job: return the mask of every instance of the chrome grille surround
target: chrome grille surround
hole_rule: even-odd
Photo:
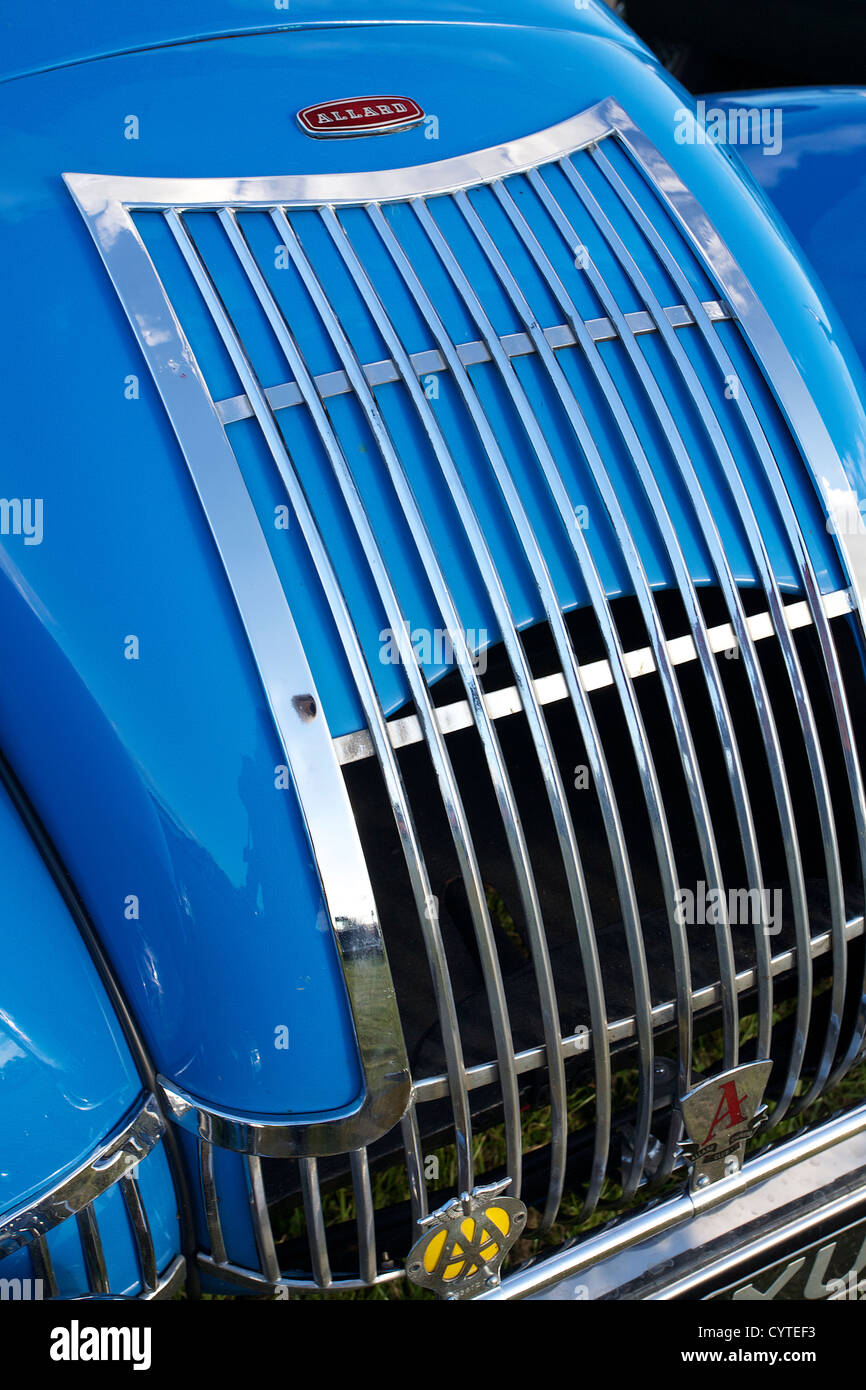
[[[525,715],[551,809],[587,980],[596,1099],[594,1157],[583,1213],[592,1214],[608,1164],[611,1126],[611,1040],[635,1037],[640,1085],[625,1196],[644,1180],[653,1108],[653,1029],[671,1019],[678,1030],[678,1089],[691,1084],[693,1013],[718,1002],[724,1022],[724,1066],[738,1062],[739,995],[757,988],[760,1056],[770,1055],[774,977],[794,966],[798,979],[796,1035],[776,1119],[795,1101],[811,1014],[813,957],[832,951],[833,998],[817,1075],[799,1107],[812,1101],[860,1057],[866,1032],[866,990],[847,1045],[840,1035],[850,941],[863,935],[862,919],[846,915],[834,812],[813,706],[791,631],[806,624],[814,628],[833,705],[864,871],[866,809],[856,744],[831,623],[850,612],[862,635],[866,553],[854,493],[822,420],[783,342],[736,263],[688,190],[613,98],[556,127],[494,149],[409,170],[249,180],[173,180],[64,176],[93,234],[164,400],[214,535],[300,796],[343,963],[367,1087],[361,1112],[324,1122],[221,1115],[163,1082],[175,1119],[197,1130],[213,1265],[227,1277],[295,1288],[358,1288],[398,1275],[378,1268],[367,1145],[399,1121],[415,1219],[427,1212],[417,1105],[447,1095],[452,1107],[461,1190],[474,1184],[470,1090],[495,1080],[503,1107],[512,1192],[521,1186],[519,1074],[544,1068],[552,1104],[551,1163],[544,1218],[553,1221],[564,1189],[567,1131],[564,1061],[578,1044],[562,1027],[534,872],[495,721],[516,709]],[[692,988],[687,937],[673,910],[681,877],[635,684],[639,674],[656,673],[677,739],[707,883],[725,900],[723,875],[699,759],[674,668],[687,659],[700,663],[722,749],[750,888],[763,889],[761,862],[737,736],[713,655],[731,638],[743,656],[784,837],[797,947],[773,958],[763,922],[755,924],[755,967],[738,972],[725,915],[717,924],[718,983],[709,991]],[[594,677],[618,694],[650,818],[676,968],[676,999],[653,1005],[631,867],[614,788],[588,696],[594,679],[576,657],[543,551],[468,368],[487,362],[525,432],[556,509],[606,647]],[[447,1062],[443,1075],[416,1078],[411,1103],[396,1008],[382,1049],[368,1027],[372,1004],[391,989],[373,894],[340,767],[376,755],[399,832],[427,954]],[[823,596],[796,511],[755,403],[741,390],[735,404],[795,561],[803,601],[785,605],[737,459],[679,335],[696,332],[723,377],[734,367],[715,325],[732,320],[772,391],[833,527],[849,589]],[[315,563],[364,710],[366,728],[334,739],[226,431],[245,417],[256,420]],[[324,400],[343,393],[356,400],[402,507],[454,650],[466,699],[437,710],[405,631],[402,604]],[[381,604],[397,637],[415,711],[408,720],[388,721],[340,583],[274,413],[294,405],[309,412],[364,550]],[[480,739],[521,893],[544,1029],[543,1044],[517,1053],[476,853],[448,748],[448,734],[471,723]],[[511,664],[514,684],[491,695],[480,686],[457,607],[374,391],[384,383],[401,383],[460,514]],[[430,881],[396,750],[422,741],[431,760],[469,902],[493,1024],[496,1059],[468,1069]],[[493,556],[419,375],[448,371],[517,531],[562,668],[546,685],[533,679]],[[629,1019],[609,1020],[580,852],[542,705],[569,700],[591,761],[625,927],[635,1006]],[[627,653],[555,459],[513,364],[528,353],[536,358],[592,470],[640,607],[649,646]],[[658,525],[691,632],[669,640],[617,491],[556,354],[577,349],[611,412]],[[649,458],[597,345],[611,339],[622,345],[684,484],[728,611],[725,624],[709,627]],[[557,165],[643,308],[626,312],[597,264],[583,266],[605,316],[584,320],[508,187],[509,176],[524,175],[568,248],[580,240],[542,173],[547,165]],[[808,757],[819,815],[830,902],[830,930],[813,937],[785,758],[755,642],[769,636],[780,651]],[[636,339],[656,334],[700,418],[724,478],[766,603],[766,613],[748,615],[683,435]],[[214,401],[143,244],[133,212],[162,213],[244,388],[243,395]],[[292,379],[264,388],[190,233],[189,219],[199,211],[214,211],[284,355]],[[252,209],[268,213],[340,362],[339,370],[314,376],[258,265],[237,218]],[[297,209],[315,209],[391,355],[384,361],[361,363],[290,219]],[[311,1278],[281,1278],[261,1167],[271,1154],[298,1157],[311,1253]],[[362,207],[430,336],[430,348],[410,356],[337,212]],[[350,1150],[361,1265],[356,1278],[331,1273],[316,1158]],[[455,343],[382,209],[399,201],[409,205],[479,336]],[[243,1151],[260,1272],[234,1267],[222,1236],[211,1143]],[[501,338],[425,200],[450,197],[524,328]],[[560,310],[562,322],[543,329],[468,194],[488,185]],[[624,152],[694,252],[719,296],[705,302],[605,151],[609,141]],[[571,156],[586,155],[675,286],[679,302],[664,307]],[[301,722],[286,693],[314,699],[319,717]],[[661,1176],[672,1170],[680,1126],[669,1126]]]

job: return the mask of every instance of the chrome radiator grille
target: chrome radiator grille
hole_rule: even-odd
[[[426,1211],[422,1110],[447,1103],[459,1191],[473,1187],[473,1098],[488,1087],[487,1111],[503,1124],[505,1168],[519,1193],[523,1160],[521,1116],[526,1078],[541,1073],[551,1117],[542,1221],[554,1221],[567,1183],[573,1059],[590,1063],[592,1149],[582,1201],[588,1218],[619,1156],[612,1153],[613,1052],[626,1041],[637,1084],[621,1190],[628,1201],[648,1174],[669,1174],[681,1130],[673,1111],[656,1154],[656,1033],[673,1028],[673,1090],[691,1085],[696,1019],[719,1012],[724,1067],[740,1059],[740,996],[755,995],[756,1055],[772,1055],[775,979],[796,975],[794,1026],[779,1065],[776,1117],[812,1101],[859,1058],[864,1038],[862,927],[866,808],[849,696],[862,707],[859,538],[843,539],[850,491],[816,411],[760,306],[699,207],[613,101],[551,132],[447,166],[366,176],[193,185],[119,181],[116,196],[137,249],[146,243],[161,276],[174,275],[174,324],[252,493],[264,459],[283,487],[337,644],[306,649],[319,690],[340,670],[357,718],[331,740],[363,840],[364,806],[376,795],[400,854],[390,862],[405,891],[437,1023],[436,1068],[414,1072],[415,1098],[400,1131],[413,1217]],[[350,1154],[359,1267],[347,1283],[331,1274],[316,1158],[301,1157],[293,1184],[304,1208],[312,1255],[302,1286],[341,1287],[393,1276],[378,1263],[368,1150]],[[518,1044],[487,862],[506,863],[532,1022]],[[467,1048],[467,1000],[454,992],[454,924],[443,921],[443,891],[459,902],[463,946],[483,983],[481,1041]],[[268,1159],[249,1158],[246,1171],[263,1279],[275,1283],[281,1271],[268,1214]],[[69,176],[154,369],[153,347],[113,265],[96,183]],[[697,882],[717,903],[710,977],[694,968],[708,953],[676,908]],[[552,879],[574,945],[567,957],[586,1014],[576,1029],[546,910]],[[453,674],[440,684],[412,638],[422,612],[447,634]],[[211,1148],[203,1143],[201,1168],[214,1260],[228,1264]],[[573,787],[575,763],[585,767],[597,822],[590,865]],[[751,891],[758,906],[748,942],[736,937],[726,907],[736,891]],[[365,855],[388,946],[410,932],[405,916],[388,921],[380,897],[388,878]],[[832,958],[829,1006],[813,1020],[813,959]],[[825,508],[838,522],[841,563],[815,558]],[[774,952],[767,903],[777,886],[784,894],[786,946]],[[166,400],[206,508],[205,460],[196,461],[176,406]],[[662,981],[645,919],[650,898],[670,969]],[[499,680],[479,671],[478,616],[486,623]],[[378,633],[388,633],[399,656],[399,681],[378,662]],[[469,807],[476,784],[486,788],[484,824]],[[820,1041],[807,1086],[801,1086],[808,1041]],[[737,684],[728,679],[720,653],[736,651]],[[397,985],[407,1035],[415,1004]],[[226,519],[209,516],[225,559]],[[370,767],[379,790],[352,777]]]

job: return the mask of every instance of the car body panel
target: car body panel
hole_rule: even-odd
[[[436,5],[421,16],[409,0],[274,0],[273,13],[266,18],[259,0],[221,0],[218,4],[189,0],[181,9],[165,0],[132,12],[120,11],[105,0],[100,0],[74,16],[60,0],[47,0],[43,24],[35,27],[25,6],[9,12],[2,19],[3,55],[2,77],[13,77],[136,50],[217,39],[229,36],[337,26],[384,25],[412,23],[429,28],[432,23],[542,28],[616,34],[637,49],[641,42],[598,0],[577,7],[572,0],[450,0]]]
[[[866,91],[848,88],[804,88],[795,90],[744,92],[709,96],[706,103],[723,109],[751,107],[781,112],[783,146],[778,157],[766,157],[759,145],[738,145],[737,152],[790,231],[827,290],[864,364],[866,360],[866,273],[861,235],[866,213]]]
[[[0,1036],[0,1214],[24,1202],[82,1162],[131,1105],[140,1089],[139,1078],[110,1002],[93,963],[36,848],[5,793],[0,788],[0,882],[2,886],[3,957]]]

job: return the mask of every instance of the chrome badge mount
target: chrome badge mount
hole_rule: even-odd
[[[742,1167],[747,1142],[767,1121],[767,1107],[761,1103],[773,1064],[769,1060],[739,1066],[701,1083],[681,1098],[680,1107],[689,1141],[680,1144],[680,1152],[692,1162],[690,1192],[697,1192],[722,1179],[736,1174]]]
[[[406,1266],[408,1278],[419,1286],[431,1289],[446,1300],[462,1300],[499,1285],[501,1267],[508,1253],[525,1228],[527,1213],[526,1207],[519,1199],[501,1196],[512,1181],[508,1179],[463,1194],[418,1222],[423,1233],[409,1253]]]

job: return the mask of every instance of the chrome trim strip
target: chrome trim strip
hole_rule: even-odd
[[[257,1155],[247,1154],[244,1158],[244,1164],[252,1223],[259,1257],[261,1271],[265,1277],[272,1281],[280,1277],[279,1261],[276,1252],[271,1224],[268,1212],[264,1181],[261,1168],[261,1160]]]
[[[414,1097],[407,1111],[401,1121],[401,1131],[410,1190],[410,1199],[413,1221],[416,1235],[420,1234],[420,1219],[428,1214],[428,1204],[424,1171],[424,1158]],[[442,1078],[448,1095],[449,1078],[446,1076]]]
[[[295,1278],[283,1275],[278,1281],[271,1281],[258,1272],[230,1263],[218,1266],[209,1256],[199,1255],[198,1264],[202,1270],[222,1280],[259,1292],[278,1289],[293,1292],[304,1292],[313,1294],[328,1293],[359,1292],[367,1290],[372,1286],[358,1278],[333,1278],[325,1287],[308,1278]],[[377,1274],[374,1286],[390,1283],[405,1278],[404,1269],[400,1266]]]
[[[375,755],[366,729],[336,737],[334,743],[341,766]],[[511,686],[485,693],[484,700],[491,719],[498,720],[520,711],[523,705],[517,687]],[[457,701],[436,707],[436,718],[444,735],[471,727],[471,712],[466,701]],[[614,685],[614,678],[610,663],[605,659],[577,666],[580,683],[588,693]],[[389,720],[387,726],[391,745],[396,750],[422,741],[423,736],[414,716]],[[562,675],[557,673],[533,681],[538,703],[542,706],[568,698],[568,690]],[[623,653],[624,670],[631,680],[657,671],[652,649],[647,647]],[[692,635],[667,639],[666,644],[671,665],[675,666],[700,659]],[[839,590],[823,596],[821,602],[828,619],[832,620],[855,611],[850,590]],[[736,635],[730,623],[707,628],[708,649],[718,654],[736,648]],[[794,630],[813,624],[809,605],[801,600],[782,606],[789,629]],[[775,631],[769,612],[747,617],[746,621],[753,642],[774,637]]]
[[[297,788],[343,970],[365,1087],[357,1103],[332,1116],[306,1115],[270,1119],[265,1129],[254,1115],[249,1125],[218,1126],[220,1141],[243,1147],[254,1134],[274,1153],[338,1152],[364,1144],[390,1129],[401,1117],[410,1095],[410,1082],[398,1012],[369,876],[342,774],[333,752],[327,722],[294,621],[251,499],[205,383],[128,210],[112,201],[110,215],[100,196],[97,210],[88,209],[86,199],[79,204],[116,288],[175,429],[226,572],[280,741]],[[168,1079],[159,1080],[175,1118],[213,1139],[215,1120]],[[293,700],[313,701],[314,718],[301,717]],[[75,178],[68,179],[71,192],[81,191]]]
[[[439,1075],[415,1080],[415,1105],[447,1097],[447,1077]],[[721,998],[720,985],[716,983],[696,989],[691,996],[691,1010],[696,1014],[717,1005]],[[467,1069],[467,1084],[470,1091],[490,1084],[496,1080],[496,1062],[489,1062],[475,1065]],[[519,1075],[541,1068],[546,1064],[545,1049],[536,1046],[516,1053],[516,1066]],[[652,1023],[654,1031],[675,1023],[678,1005],[674,999],[652,1006]],[[563,1059],[567,1060],[587,1051],[591,1030],[581,1031],[562,1038]],[[634,1035],[636,1024],[634,1015],[609,1022],[608,1035],[611,1043],[623,1041]],[[790,971],[797,964],[797,947],[771,956],[770,969],[774,978]],[[811,938],[810,957],[814,961],[832,950],[832,938],[829,930]],[[736,973],[735,984],[739,995],[756,987],[758,974],[752,967]],[[846,925],[846,940],[850,942],[864,936],[864,918],[860,916],[849,920]]]
[[[265,388],[265,394],[272,409],[276,411],[303,404],[304,396],[295,380]],[[253,409],[245,393],[214,402],[223,425],[254,416]],[[321,399],[349,393],[353,390],[345,371],[337,370],[312,377]],[[370,387],[375,387],[400,381],[401,375],[395,362],[390,359],[364,364],[362,369]],[[448,370],[447,364],[438,349],[430,349],[409,355],[413,372],[419,377]],[[502,348],[510,358],[532,354],[536,349],[528,333],[515,333],[499,337]],[[465,366],[475,365],[492,360],[485,344],[479,340],[456,345],[457,354]],[[615,340],[619,335],[608,317],[585,320],[585,328],[594,342]],[[559,325],[543,330],[547,342],[556,351],[575,346],[576,339],[567,325]],[[641,310],[628,312],[624,317],[635,335],[658,331],[650,313]],[[666,307],[665,313],[674,329],[696,325],[694,316],[684,304]],[[729,319],[730,315],[724,305],[717,301],[708,301],[701,306],[704,314],[713,322]]]
[[[30,1244],[29,1252],[34,1278],[42,1280],[44,1285],[48,1290],[50,1298],[56,1297],[58,1293],[58,1287],[47,1240],[43,1235],[37,1235]]]
[[[106,1293],[110,1292],[103,1248],[97,1219],[93,1206],[89,1204],[75,1214],[87,1275],[89,1290],[94,1293]]]
[[[245,178],[151,178],[65,173],[63,177],[86,217],[96,221],[96,239],[107,239],[116,229],[115,219],[117,209],[158,210],[218,209],[227,205],[266,210],[281,205],[347,205],[397,201],[449,191],[498,178],[560,157],[611,132],[607,101],[547,129],[488,149],[410,168],[347,173]]]
[[[155,1289],[151,1292],[141,1296],[143,1301],[166,1300],[170,1299],[184,1287],[186,1276],[186,1263],[183,1256],[177,1256],[160,1277]]]
[[[521,1298],[664,1232],[694,1216],[724,1204],[801,1163],[807,1163],[837,1145],[866,1132],[866,1108],[865,1104],[837,1118],[789,1138],[749,1158],[739,1172],[694,1194],[683,1193],[621,1219],[616,1225],[504,1278],[499,1289],[478,1295],[479,1300],[507,1300]]]
[[[49,1192],[33,1198],[25,1205],[0,1218],[0,1259],[31,1243],[71,1216],[80,1212],[125,1174],[129,1173],[155,1146],[165,1129],[154,1096],[147,1096],[142,1104],[124,1120],[87,1160]]]
[[[213,1145],[199,1136],[197,1142],[199,1165],[199,1174],[202,1199],[209,1236],[211,1252],[215,1261],[221,1264],[227,1260],[227,1255],[221,1223],[219,1204],[215,1181]]]
[[[157,1289],[158,1281],[155,1253],[149,1219],[142,1198],[137,1178],[134,1173],[121,1178],[119,1184],[134,1237],[143,1295],[151,1294]]]
[[[316,1287],[323,1289],[328,1288],[333,1282],[330,1267],[327,1245],[327,1241],[318,1175],[316,1158],[305,1158],[300,1160],[300,1174],[308,1242],[311,1254],[313,1274]]]
[[[356,1207],[356,1220],[358,1236],[360,1274],[365,1283],[374,1283],[378,1270],[376,1247],[375,1214],[368,1158],[366,1148],[350,1153],[350,1167]]]

